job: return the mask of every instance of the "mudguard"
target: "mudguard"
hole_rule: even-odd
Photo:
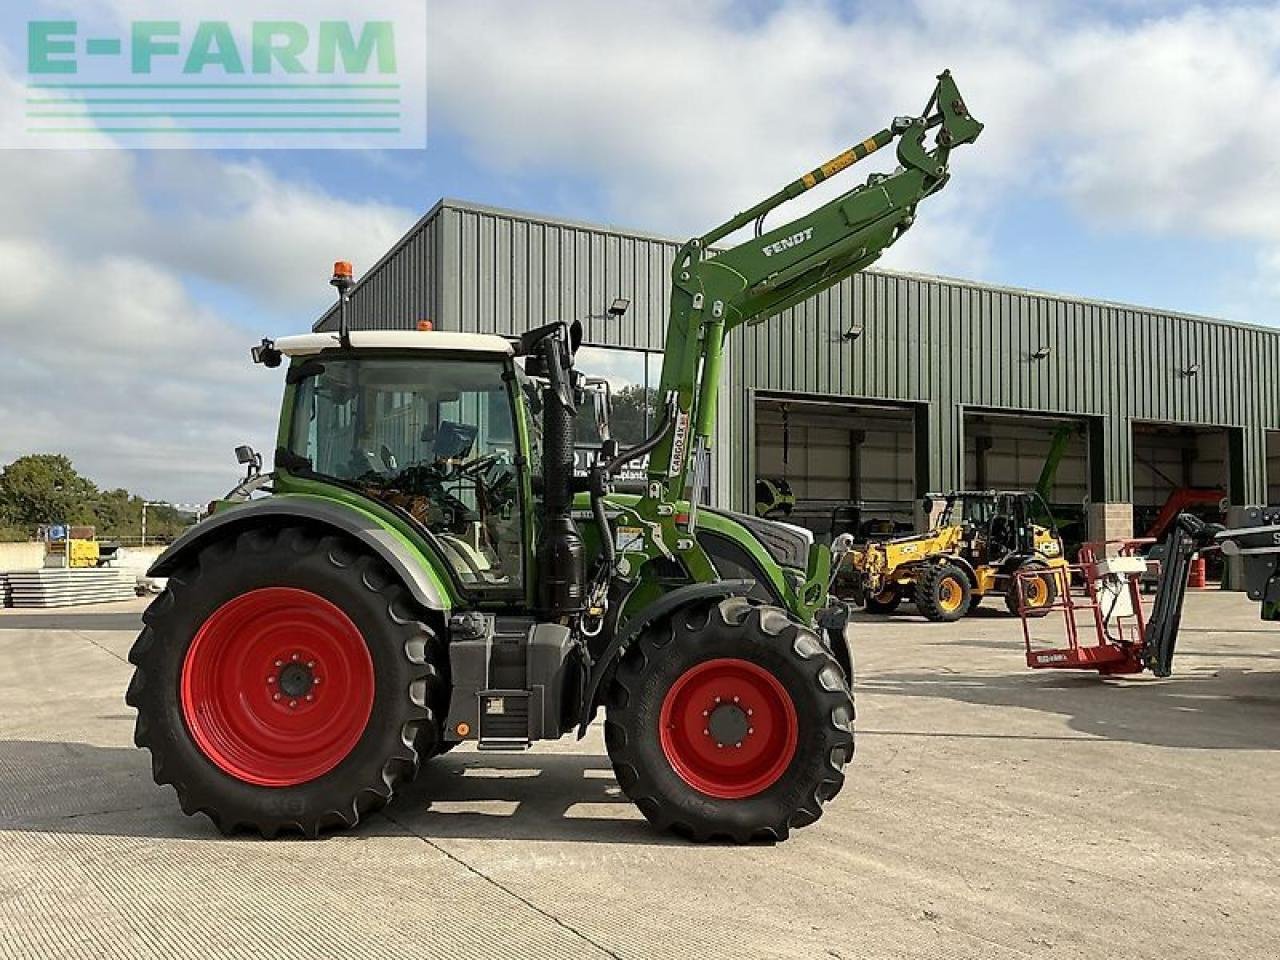
[[[697,601],[748,595],[756,584],[754,580],[723,580],[677,587],[645,607],[623,625],[612,638],[595,663],[587,683],[578,732],[578,740],[584,736],[598,706],[597,699],[598,693],[606,678],[612,671],[620,654],[631,641],[635,639],[646,626],[672,613],[681,607]]]
[[[175,573],[185,559],[214,541],[270,519],[295,519],[332,528],[355,538],[386,562],[395,572],[419,604],[430,610],[449,612],[451,605],[449,598],[434,575],[395,534],[383,526],[374,518],[342,504],[317,498],[282,495],[251,501],[219,511],[182,534],[153,564],[147,572],[148,577],[165,577]]]

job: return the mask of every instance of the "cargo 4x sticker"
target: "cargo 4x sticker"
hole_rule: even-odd
[[[676,422],[673,437],[671,456],[668,473],[669,477],[676,477],[681,473],[685,461],[689,423],[689,415],[686,411],[677,414]]]

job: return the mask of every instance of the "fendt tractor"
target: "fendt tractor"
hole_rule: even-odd
[[[582,325],[557,319],[516,339],[452,332],[350,330],[347,303],[354,285],[349,263],[337,265],[339,329],[264,341],[252,350],[256,363],[288,367],[273,473],[255,476],[252,450],[237,451],[250,476],[157,560],[149,574],[168,578],[129,657],[136,669],[126,700],[138,710],[135,741],[151,751],[155,780],[173,785],[185,813],[204,812],[224,831],[317,833],[352,826],[418,772],[420,763],[468,740],[482,750],[516,750],[575,731],[580,738],[603,708],[605,743],[621,788],[654,825],[697,839],[769,840],[815,821],[841,788],[853,750],[852,658],[844,636],[846,609],[829,595],[833,551],[796,527],[704,506],[725,336],[734,328],[771,317],[867,266],[912,225],[918,204],[947,184],[949,152],[980,134],[948,72],[942,74],[922,116],[897,118],[887,127],[679,250],[673,268],[657,429],[639,445],[625,450],[607,434],[608,396],[573,367]],[[763,228],[768,213],[895,140],[898,165],[774,230]],[[577,407],[592,402],[605,440],[588,476],[574,476],[574,426]],[[640,493],[622,495],[611,483],[625,466],[648,455],[647,478]],[[754,223],[754,235],[726,249],[714,245]]]
[[[1053,572],[1067,568],[1064,550],[1047,507],[1038,493],[1022,491],[954,491],[942,497],[931,495],[924,500],[927,513],[941,498],[941,511],[927,532],[873,542],[847,552],[846,570],[839,573],[839,592],[864,605],[868,613],[891,614],[908,597],[927,619],[938,622],[953,622],[973,611],[987,596],[1001,596],[1011,614],[1046,615],[1057,596],[1059,577]],[[1042,526],[1035,520],[1047,516],[1050,527]]]

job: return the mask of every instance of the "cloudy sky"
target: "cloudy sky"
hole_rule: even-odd
[[[973,112],[987,124],[982,140],[953,157],[953,181],[883,265],[1161,307],[1260,324],[1280,324],[1280,5],[1151,0],[799,0],[429,0],[427,29],[429,140],[425,151],[0,151],[0,463],[26,452],[63,451],[99,483],[183,502],[208,500],[234,481],[233,444],[247,440],[270,450],[281,377],[247,362],[247,347],[259,337],[305,330],[330,300],[327,270],[339,256],[366,267],[442,195],[684,236],[703,230],[903,113],[918,112],[940,67],[951,67]],[[0,125],[19,122],[25,66],[11,39],[0,35]],[[46,1],[48,6],[129,18],[156,6],[148,0]],[[220,10],[266,9],[270,3],[220,0]]]

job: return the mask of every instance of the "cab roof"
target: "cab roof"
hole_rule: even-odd
[[[506,339],[495,335],[463,333],[448,331],[392,331],[369,330],[351,332],[349,336],[352,349],[361,350],[389,349],[394,350],[429,350],[463,352],[508,356],[513,355],[513,347]],[[339,347],[337,333],[311,333],[280,338],[275,341],[275,347],[286,356],[304,356]]]

